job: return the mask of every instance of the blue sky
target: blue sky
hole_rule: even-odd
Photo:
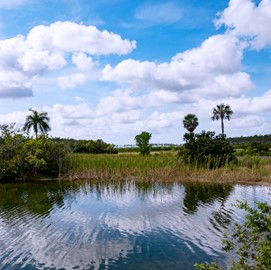
[[[196,131],[209,130],[220,132],[220,122],[211,122],[212,109],[219,103],[229,104],[234,112],[233,119],[225,124],[225,130],[228,136],[242,136],[258,134],[269,134],[271,129],[270,113],[271,109],[271,60],[270,55],[271,1],[233,0],[229,1],[219,0],[132,1],[124,0],[99,0],[95,1],[79,0],[0,0],[0,122],[23,124],[29,108],[34,108],[40,111],[47,111],[51,120],[51,136],[87,139],[102,139],[113,144],[127,144],[134,143],[134,136],[142,131],[152,132],[152,143],[181,143],[185,131],[182,125],[182,118],[189,113],[194,113],[198,116],[200,124]]]

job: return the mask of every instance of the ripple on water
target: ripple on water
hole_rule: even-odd
[[[263,186],[243,186],[239,185],[231,188],[173,185],[165,187],[161,185],[142,189],[132,184],[128,185],[120,191],[112,186],[100,187],[98,196],[97,190],[84,184],[83,188],[63,190],[63,198],[58,198],[57,203],[53,201],[54,195],[53,191],[47,192],[51,205],[38,211],[40,206],[30,207],[27,198],[31,198],[31,192],[24,194],[24,204],[10,207],[2,207],[4,203],[0,200],[0,269],[9,269],[13,267],[29,269],[63,268],[68,269],[104,269],[109,266],[115,269],[125,269],[125,265],[129,264],[130,269],[137,269],[139,265],[151,267],[155,265],[165,269],[176,269],[176,267],[191,269],[195,261],[210,260],[215,257],[223,260],[220,241],[224,232],[231,229],[235,221],[242,221],[244,216],[239,209],[232,205],[237,199],[246,200],[252,204],[254,200],[270,201],[270,188]]]

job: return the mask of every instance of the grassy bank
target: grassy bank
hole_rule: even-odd
[[[174,153],[160,153],[159,155],[155,154],[150,156],[130,155],[103,155],[81,154],[72,154],[64,166],[66,172],[61,175],[60,179],[74,180],[78,179],[99,180],[132,180],[165,181],[171,182],[174,181],[190,181],[213,182],[234,182],[238,183],[245,182],[260,182],[271,183],[271,159],[266,159],[258,157],[245,157],[238,161],[238,165],[233,165],[229,164],[222,168],[214,169],[210,170],[193,166],[182,165],[178,160]]]

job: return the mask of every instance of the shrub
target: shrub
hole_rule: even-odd
[[[217,168],[223,166],[228,163],[237,162],[236,158],[234,155],[234,148],[230,144],[228,140],[223,136],[215,136],[215,132],[203,131],[198,134],[185,133],[184,138],[186,142],[181,149],[179,153],[179,158],[184,164],[191,165],[198,167],[213,168]]]
[[[0,181],[20,180],[24,180],[35,177],[40,174],[52,177],[58,176],[65,158],[69,152],[67,147],[62,144],[54,142],[50,139],[48,137],[42,136],[37,139],[26,138],[21,134],[13,130],[13,127],[4,126],[0,126],[1,135],[0,138]]]
[[[258,142],[252,142],[252,143],[246,146],[244,150],[239,154],[243,155],[258,156],[269,156],[271,154],[269,150],[270,146],[270,144]]]
[[[271,265],[271,206],[266,203],[268,202],[255,202],[255,207],[253,208],[246,203],[238,202],[237,206],[241,209],[245,210],[247,213],[245,222],[241,224],[236,223],[230,237],[225,236],[225,239],[222,241],[223,245],[223,250],[227,251],[235,251],[237,257],[237,261],[233,261],[229,269],[234,270],[241,270],[245,269],[250,270],[269,270]],[[195,264],[197,269],[208,270],[224,269],[218,266],[216,262],[212,262],[211,264],[206,263],[200,264]]]

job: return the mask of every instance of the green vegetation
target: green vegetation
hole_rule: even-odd
[[[192,134],[196,128],[199,124],[197,116],[194,114],[189,114],[185,116],[183,122],[184,128],[185,128],[190,132],[188,133]]]
[[[213,116],[210,118],[213,120],[221,120],[221,126],[222,136],[223,138],[225,134],[224,131],[224,121],[225,119],[230,120],[231,116],[232,116],[233,112],[230,107],[229,105],[226,105],[222,103],[223,104],[218,105],[214,108],[213,109]]]
[[[151,146],[149,142],[152,136],[152,134],[148,132],[145,131],[135,136],[136,145],[139,147],[140,154],[145,155],[149,155],[151,150]]]
[[[265,134],[267,135],[262,135],[246,136],[236,137],[228,138],[228,139],[232,145],[240,146],[244,146],[251,143],[256,142],[265,143],[270,145],[271,143],[271,134]]]
[[[72,154],[65,164],[65,168],[68,168],[67,173],[62,175],[62,179],[76,179],[119,180],[119,179],[126,180],[140,179],[149,180],[165,180],[170,178],[171,174],[175,172],[177,167],[176,158],[170,153],[166,154],[156,155],[128,155],[106,155]]]
[[[42,175],[49,177],[57,177],[62,169],[63,162],[67,155],[68,149],[62,144],[57,144],[45,136],[41,136],[36,139],[28,138],[14,129],[14,126],[1,125],[0,128],[0,181],[10,181],[31,179]]]
[[[53,138],[52,140],[55,142],[59,143],[63,143],[67,145],[71,149],[73,153],[79,153],[98,154],[116,154],[119,152],[118,151],[113,144],[109,144],[100,139],[96,140],[81,140],[69,139]]]
[[[47,134],[47,133],[50,129],[49,123],[50,119],[48,116],[47,112],[43,112],[39,113],[38,111],[31,109],[28,110],[31,112],[32,112],[32,114],[27,116],[26,119],[26,121],[23,128],[23,131],[26,131],[28,134],[30,130],[32,127],[36,137],[37,140],[39,130],[41,133],[42,134]]]
[[[245,210],[247,213],[245,222],[241,224],[236,223],[230,237],[225,236],[223,242],[223,250],[227,251],[234,251],[237,257],[237,261],[232,261],[231,266],[227,269],[236,270],[269,270],[271,265],[271,206],[266,202],[255,202],[255,207],[251,207],[246,203],[238,202],[237,206],[241,209]],[[223,267],[218,266],[216,262],[212,262],[211,264],[206,263],[200,264],[199,263],[195,264],[197,269],[208,270],[223,270]]]
[[[27,117],[23,130],[28,132],[32,127],[36,136],[36,140],[25,136],[20,130],[15,130],[13,126],[1,125],[0,130],[0,181],[34,179],[42,177],[58,177],[62,179],[96,179],[100,180],[117,179],[138,179],[172,181],[195,181],[239,182],[260,181],[271,182],[271,160],[258,158],[258,156],[269,155],[269,145],[261,143],[253,143],[244,147],[238,154],[244,156],[237,161],[236,153],[224,133],[224,125],[222,131],[223,135],[215,136],[215,132],[205,131],[197,134],[193,133],[199,123],[195,114],[187,114],[183,121],[184,127],[189,131],[184,136],[185,144],[181,146],[171,145],[153,145],[154,153],[150,151],[153,146],[149,143],[152,134],[145,131],[135,136],[135,140],[138,148],[131,148],[132,154],[123,152],[129,152],[129,149],[116,149],[114,145],[106,143],[102,140],[82,140],[51,138],[44,135],[50,128],[47,113],[40,113],[31,109],[32,114]],[[220,104],[214,111],[214,119],[229,119],[232,114],[229,105]],[[137,155],[138,149],[141,155]],[[42,133],[38,137],[38,132]]]
[[[238,152],[239,156],[270,156],[271,154],[270,148],[270,144],[258,142],[253,142],[251,143],[246,145],[242,147],[242,151]]]
[[[100,180],[104,181],[109,180],[128,180],[161,181],[172,182],[178,181],[217,182],[229,183],[238,182],[267,182],[271,183],[271,159],[265,159],[258,157],[245,157],[237,163],[226,163],[224,167],[208,169],[197,164],[186,165],[178,159],[178,152],[174,151],[167,151],[144,156],[136,154],[120,154],[116,155],[104,154],[100,155],[90,154],[71,154],[62,167],[66,169],[62,173],[61,179],[73,179]]]
[[[202,167],[210,169],[219,168],[223,166],[232,164],[237,162],[236,158],[234,155],[234,148],[230,144],[228,140],[223,136],[215,136],[215,132],[203,131],[198,134],[189,133],[185,133],[184,138],[186,142],[181,149],[179,153],[179,158],[182,163],[186,165],[191,165],[195,167]]]

